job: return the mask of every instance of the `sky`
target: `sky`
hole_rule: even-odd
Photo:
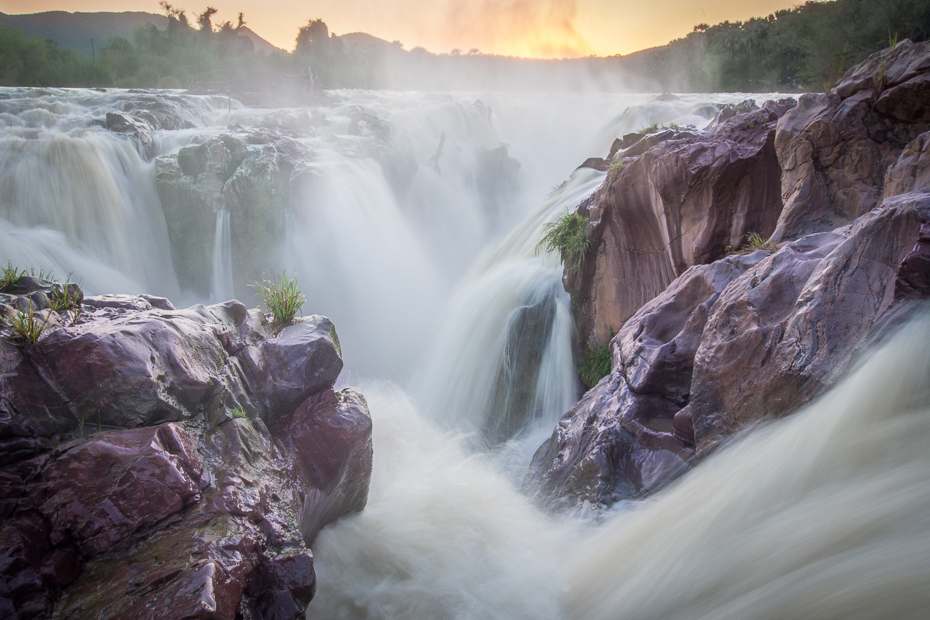
[[[724,21],[742,21],[796,5],[800,0],[580,0],[314,0],[176,0],[171,4],[185,10],[191,18],[210,5],[220,10],[213,23],[229,20],[235,23],[239,12],[244,12],[246,24],[259,35],[282,49],[292,50],[298,29],[310,19],[322,19],[333,33],[365,32],[389,41],[401,41],[408,50],[418,46],[436,53],[477,49],[484,53],[544,58],[623,54],[663,44],[686,35],[699,23],[715,24]],[[118,11],[140,11],[162,13],[157,0],[0,0],[0,11],[13,14],[61,10],[75,12]]]

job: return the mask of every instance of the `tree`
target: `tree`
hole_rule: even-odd
[[[329,41],[329,33],[327,25],[320,19],[308,21],[307,25],[300,28],[296,39],[295,52],[299,54],[305,54],[328,47]]]

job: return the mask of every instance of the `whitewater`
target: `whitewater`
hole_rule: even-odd
[[[306,296],[305,312],[324,314],[335,321],[347,365],[338,384],[363,390],[374,418],[374,468],[367,508],[324,529],[313,544],[319,588],[307,618],[517,619],[652,618],[921,618],[930,604],[930,455],[930,321],[921,317],[883,349],[863,355],[858,367],[826,397],[792,417],[749,430],[665,490],[646,500],[622,503],[596,514],[548,515],[520,491],[533,452],[582,393],[574,372],[572,302],[561,286],[561,264],[537,246],[547,223],[577,206],[603,182],[606,173],[576,167],[588,157],[605,156],[614,137],[657,123],[705,127],[719,104],[741,102],[740,95],[687,95],[676,101],[656,101],[653,95],[576,94],[416,93],[337,91],[308,107],[281,111],[250,107],[226,97],[160,91],[1,89],[0,94],[0,263],[45,270],[81,282],[88,294],[145,293],[166,296],[179,306],[250,294],[233,267],[229,212],[222,201],[215,205],[216,228],[202,242],[212,255],[210,297],[201,298],[180,286],[156,184],[156,164],[132,139],[105,129],[106,112],[135,110],[140,101],[154,101],[184,120],[184,127],[152,134],[156,157],[224,134],[246,134],[280,112],[312,122],[314,130],[286,138],[300,145],[295,175],[314,175],[313,192],[293,192],[275,266],[297,276]],[[417,166],[408,186],[399,189],[383,166],[367,155],[372,137],[351,130],[359,110],[392,124]],[[537,328],[538,368],[528,385],[517,373],[513,344],[529,321]],[[487,182],[486,155],[500,148],[520,166],[511,179]]]

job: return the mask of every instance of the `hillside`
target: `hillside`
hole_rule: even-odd
[[[85,55],[92,55],[92,43],[97,52],[105,44],[108,36],[115,35],[132,41],[134,31],[139,25],[152,24],[161,29],[167,28],[168,21],[167,16],[141,12],[96,12],[92,13],[55,11],[41,13],[16,15],[0,13],[0,20],[8,25],[19,29],[28,34],[34,34],[40,39],[50,39],[56,42],[61,49],[73,49]],[[270,53],[277,48],[246,27],[242,27],[241,33],[246,35],[253,43],[255,51]]]

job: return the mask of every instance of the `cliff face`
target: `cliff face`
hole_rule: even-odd
[[[9,318],[28,306],[48,331],[33,345],[5,332],[0,341],[0,546],[0,609],[5,617],[106,618],[299,618],[316,589],[312,554],[308,546],[323,525],[365,506],[372,464],[371,421],[364,398],[354,390],[333,391],[343,363],[332,323],[323,316],[309,316],[282,327],[271,325],[258,310],[249,311],[239,302],[176,311],[167,300],[151,297],[72,297],[70,313],[47,308],[59,285],[26,277],[0,299],[0,311]]]
[[[661,292],[689,267],[724,257],[727,247],[738,247],[751,231],[769,235],[774,229],[783,205],[779,191],[780,173],[774,144],[778,120],[795,102],[769,102],[761,109],[748,104],[745,111],[720,122],[704,133],[673,129],[664,130],[642,137],[627,135],[612,156],[606,183],[578,209],[590,221],[588,235],[593,249],[580,272],[566,275],[566,287],[580,311],[578,320],[581,337],[589,347],[606,341],[638,308]]]
[[[796,106],[768,103],[760,110],[740,110],[702,134],[671,132],[641,140],[643,147],[621,143],[611,158],[625,163],[579,210],[590,217],[591,250],[580,278],[566,274],[566,284],[582,313],[578,321],[586,343],[603,342],[611,332],[612,371],[567,414],[533,458],[525,484],[545,502],[561,507],[602,506],[651,492],[688,469],[695,458],[714,450],[721,440],[758,421],[792,413],[834,384],[846,371],[857,348],[909,309],[906,302],[930,297],[930,173],[927,165],[928,113],[923,87],[930,72],[930,45],[905,41],[855,67],[826,95],[803,95]],[[737,249],[750,231],[776,242],[760,249],[727,256],[726,246]]]

